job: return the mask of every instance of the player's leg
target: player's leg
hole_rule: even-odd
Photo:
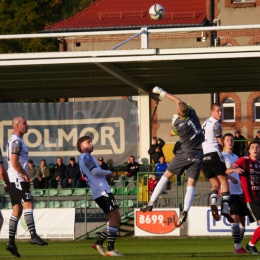
[[[259,205],[258,201],[252,201],[254,202],[247,203],[247,205],[249,212],[251,216],[249,219],[250,219],[250,222],[254,222],[257,221],[260,226],[260,204]],[[250,252],[252,254],[260,254],[260,253],[255,246],[258,241],[260,238],[260,227],[259,225],[255,230],[249,242],[246,246],[246,250]]]
[[[7,251],[8,251],[13,255],[17,257],[21,257],[21,255],[19,254],[17,246],[15,244],[15,237],[17,230],[18,223],[22,213],[22,206],[19,204],[15,204],[14,206],[13,204],[13,209],[12,214],[9,221],[9,239],[8,243],[5,247]],[[10,195],[12,201],[12,192]],[[11,185],[11,190],[12,188],[12,183]]]
[[[217,221],[221,220],[220,219],[220,215],[219,217],[217,202],[218,204],[218,191],[220,187],[220,183],[218,178],[217,177],[213,177],[209,179],[209,180],[211,184],[210,197],[211,204],[210,204],[212,215],[213,218]]]
[[[0,210],[0,232],[3,225],[3,216],[1,212]]]

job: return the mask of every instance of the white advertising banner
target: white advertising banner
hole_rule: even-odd
[[[75,208],[61,208],[57,209],[34,209],[34,219],[37,233],[40,237],[44,239],[74,239],[75,210]],[[4,223],[0,235],[0,239],[8,239],[9,235],[9,220],[13,210],[1,210],[4,218]],[[16,237],[18,239],[28,239],[31,237],[28,231],[23,215],[22,215],[18,224],[17,232]]]
[[[230,236],[231,234],[231,225],[227,220],[227,219],[222,216],[221,217],[220,221],[215,221],[212,216],[210,207],[191,207],[188,215],[188,219],[187,223],[188,227],[188,236]],[[256,222],[252,223],[249,222],[248,218],[246,218],[246,228],[245,235],[252,235],[254,231],[258,226]],[[220,213],[220,206],[219,208],[219,215]]]
[[[179,213],[179,209],[177,208],[162,209],[156,208],[158,209],[153,209],[153,211],[144,213],[139,210],[141,209],[135,209],[135,236],[180,236],[180,230],[179,228],[175,228],[175,222],[178,218]]]

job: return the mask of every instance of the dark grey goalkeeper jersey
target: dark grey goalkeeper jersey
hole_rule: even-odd
[[[189,116],[183,119],[176,118],[174,122],[173,123],[174,127],[173,131],[174,135],[179,135],[180,139],[180,141],[182,144],[182,150],[188,150],[193,149],[197,146],[202,144],[204,141],[204,136],[202,132],[201,125],[198,117],[195,111],[192,107],[189,106]]]

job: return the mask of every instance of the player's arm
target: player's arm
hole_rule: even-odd
[[[181,100],[177,97],[176,96],[166,92],[167,91],[164,91],[161,87],[157,86],[155,87],[154,87],[152,91],[153,91],[153,93],[161,95],[159,96],[162,97],[166,97],[170,100],[177,104],[182,101],[183,100]]]
[[[219,123],[217,121],[213,126],[213,130],[215,138],[216,138],[219,144],[220,149],[222,150],[224,146],[224,144],[222,136],[222,129]]]
[[[239,174],[245,173],[244,172],[244,170],[236,165],[233,164],[231,167],[226,170],[226,174],[230,174],[234,172],[238,173]]]
[[[19,161],[19,155],[17,154],[13,154],[15,153],[11,154],[11,159],[13,168],[19,173],[23,175],[23,176],[27,176],[29,180],[29,178],[27,172],[25,171]]]

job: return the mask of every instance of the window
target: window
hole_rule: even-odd
[[[225,122],[234,122],[235,120],[235,103],[233,99],[232,98],[228,98],[224,100],[222,104],[223,109],[222,114],[222,121]]]
[[[258,121],[259,123],[260,119],[260,97],[255,100],[253,106],[254,104],[254,121]]]

